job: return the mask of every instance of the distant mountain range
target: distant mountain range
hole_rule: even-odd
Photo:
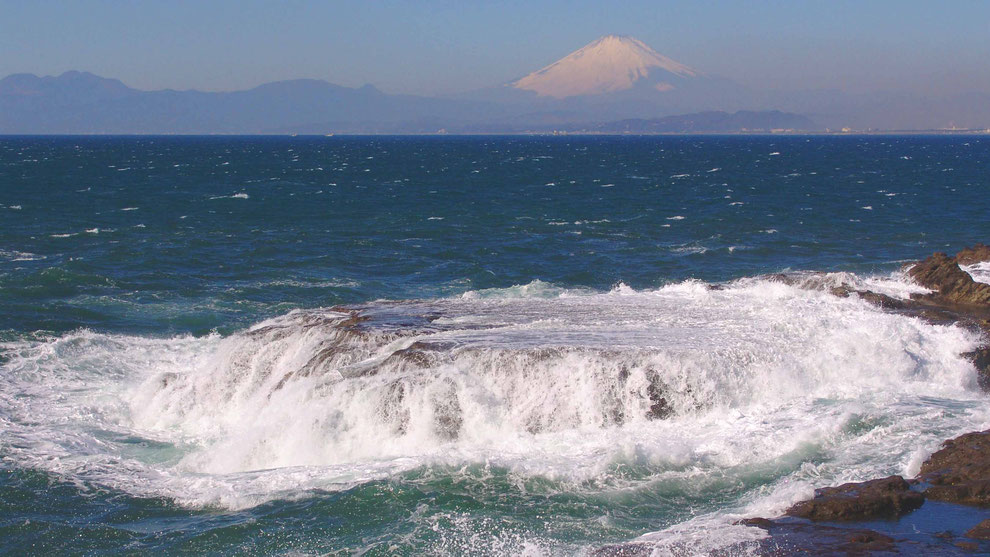
[[[386,94],[369,85],[355,89],[310,79],[273,82],[246,91],[218,92],[131,89],[120,81],[73,70],[56,77],[14,74],[0,80],[0,134],[105,134],[404,133],[515,133],[559,131],[609,133],[737,132],[776,130],[817,131],[825,128],[933,128],[990,126],[990,95],[979,93],[938,100],[916,98],[909,95],[850,95],[836,91],[788,92],[756,92],[667,58],[635,38],[610,35],[599,39],[548,66],[504,85],[446,97],[430,97]]]

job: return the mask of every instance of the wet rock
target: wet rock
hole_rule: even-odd
[[[754,518],[750,518],[741,520],[734,524],[740,525],[751,526],[760,528],[765,530],[769,530],[775,523],[769,519],[758,517]]]
[[[905,554],[915,554],[929,548],[916,544],[910,544],[879,532],[866,529],[828,526],[811,523],[781,520],[773,521],[758,518],[766,525],[752,524],[768,531],[769,537],[759,541],[756,554],[777,556],[802,555],[814,556],[837,555]],[[741,553],[751,554],[754,552],[739,548]]]
[[[966,532],[966,537],[983,540],[990,540],[990,518],[981,522],[971,529]]]
[[[928,258],[909,269],[908,273],[916,282],[925,287],[936,291],[935,302],[977,306],[985,306],[990,305],[990,284],[980,283],[973,280],[971,276],[960,268],[955,259],[941,252],[937,252]]]
[[[434,388],[430,395],[430,402],[433,409],[433,429],[438,438],[447,441],[458,439],[463,424],[463,416],[456,385],[451,379],[443,379]]]
[[[449,350],[452,345],[443,343],[428,343],[421,341],[415,341],[409,346],[395,351],[383,361],[383,365],[385,365],[401,362],[419,368],[427,368],[435,366],[449,357]]]
[[[788,285],[794,285],[799,282],[796,276],[783,273],[775,273],[762,276],[768,281],[777,282]]]
[[[924,493],[929,499],[976,506],[990,506],[990,431],[968,433],[943,443],[943,448],[936,452],[922,465],[918,480],[930,484]]]
[[[404,435],[407,431],[410,418],[410,411],[405,402],[407,394],[410,389],[406,382],[399,380],[390,383],[384,391],[378,407],[378,413],[382,422],[389,425],[393,434],[397,436]]]
[[[971,361],[978,372],[977,380],[982,390],[990,392],[990,347],[986,346],[982,346],[974,351],[964,353],[961,355]]]
[[[173,372],[165,372],[160,375],[158,379],[159,385],[159,389],[162,390],[166,388],[176,380],[178,379],[178,375]]]
[[[665,392],[668,390],[660,378],[657,372],[651,370],[648,375],[649,381],[647,392],[650,402],[650,406],[646,417],[651,420],[660,420],[669,418],[674,412],[674,408],[668,401]]]
[[[884,309],[904,309],[908,307],[908,304],[901,300],[899,300],[890,296],[869,291],[858,292],[861,299],[873,304]]]
[[[925,492],[926,497],[935,500],[963,505],[980,506],[985,507],[990,505],[990,482],[982,481],[977,481],[960,484],[933,486],[929,487]]]
[[[840,521],[863,520],[878,518],[894,518],[902,516],[920,507],[924,501],[924,496],[920,493],[911,490],[910,484],[900,476],[891,476],[886,478],[859,483],[849,483],[834,487],[824,488],[817,490],[813,499],[797,503],[786,511],[786,515],[817,521]]]
[[[772,521],[765,519],[749,519],[739,523],[762,528],[770,534],[767,538],[701,553],[697,548],[688,544],[665,546],[660,554],[685,556],[707,555],[711,557],[727,557],[737,555],[786,556],[796,555],[817,556],[844,555],[870,555],[878,552],[901,555],[914,554],[923,549],[915,544],[907,546],[901,541],[873,530],[827,526],[804,522],[788,521]],[[600,547],[590,555],[597,557],[647,557],[654,554],[656,546],[649,542],[630,542]]]
[[[768,533],[767,537],[753,542],[744,542],[707,554],[720,557],[733,555],[790,556],[795,555],[814,556],[861,555],[936,555],[949,556],[966,555],[974,551],[986,550],[986,543],[965,540],[957,541],[954,535],[949,532],[919,536],[917,531],[905,538],[860,527],[854,524],[837,524],[827,525],[794,518],[786,517],[772,520],[761,518],[744,520],[736,523],[760,528]],[[663,554],[684,555],[704,555],[686,547],[683,552],[669,551]],[[645,551],[626,555],[649,555]]]
[[[955,257],[958,264],[965,265],[971,265],[979,262],[990,261],[990,246],[980,243],[978,243],[971,247],[965,248],[957,253]]]
[[[955,538],[955,534],[951,531],[948,530],[939,532],[933,534],[933,537],[940,539],[950,540]]]
[[[860,298],[874,305],[884,309],[906,309],[910,305],[904,301],[899,300],[890,296],[870,291],[857,290],[845,285],[835,287],[830,290],[831,294],[841,298],[847,298],[854,294]]]

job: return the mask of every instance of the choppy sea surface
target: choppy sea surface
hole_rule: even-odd
[[[649,539],[660,556],[726,549],[743,554],[761,531],[732,524],[741,517],[775,515],[818,487],[890,474],[912,475],[944,438],[990,426],[990,407],[964,357],[981,339],[958,326],[935,325],[828,292],[842,283],[902,298],[921,291],[902,274],[905,262],[990,239],[990,139],[979,137],[139,137],[0,137],[0,553],[163,551],[167,553],[573,555],[614,543]],[[970,269],[979,280],[990,280],[986,266]]]

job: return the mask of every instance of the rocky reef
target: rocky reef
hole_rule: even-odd
[[[749,519],[741,523],[766,530],[769,535],[761,541],[758,553],[770,555],[802,554],[806,555],[935,554],[939,555],[990,553],[990,519],[979,520],[984,513],[966,512],[965,508],[990,509],[990,435],[989,431],[968,433],[948,441],[923,464],[917,477],[908,480],[897,476],[818,489],[812,499],[797,503],[776,519]],[[980,387],[990,391],[990,306],[990,284],[975,281],[961,266],[990,261],[990,247],[979,243],[952,256],[938,252],[906,269],[909,277],[932,292],[913,295],[910,300],[901,300],[869,291],[856,291],[843,286],[832,290],[833,294],[844,297],[855,294],[879,307],[941,323],[956,323],[982,332],[986,343],[966,355],[978,368]],[[897,519],[914,512],[928,513],[925,523],[952,527],[939,531],[926,532],[928,539],[902,539],[868,528],[877,521]]]
[[[875,518],[897,518],[920,508],[924,502],[924,494],[911,490],[911,485],[899,475],[858,483],[849,483],[817,490],[813,499],[800,502],[787,510],[786,515],[817,521],[837,521],[860,520]]]
[[[718,555],[752,554],[763,555],[955,555],[990,554],[990,430],[968,433],[947,441],[925,461],[916,477],[910,479],[894,476],[818,489],[812,498],[793,505],[780,518],[747,518],[738,524],[764,530],[767,534],[756,546],[732,547],[719,550]],[[951,256],[939,251],[922,261],[906,266],[907,275],[930,292],[901,299],[844,285],[832,288],[830,293],[842,297],[857,296],[881,308],[942,324],[954,324],[982,332],[984,343],[974,351],[964,354],[977,367],[980,387],[990,393],[990,284],[979,282],[960,267],[990,261],[990,246],[978,244]],[[651,555],[653,548],[646,541],[600,548],[596,555],[620,556]],[[880,530],[898,520],[911,520],[911,536]],[[789,276],[777,275],[776,279],[795,284],[800,281]],[[684,555],[694,554],[686,547]]]

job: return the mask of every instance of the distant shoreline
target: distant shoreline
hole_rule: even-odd
[[[251,137],[324,138],[329,139],[337,137],[604,137],[717,137],[721,136],[762,137],[846,137],[869,136],[990,136],[990,128],[977,130],[879,130],[842,132],[836,131],[779,131],[672,132],[638,133],[594,132],[545,132],[541,131],[523,132],[496,132],[392,133],[365,133],[355,132],[324,134],[252,133],[55,133],[26,133],[0,134],[0,139],[18,138],[95,137],[227,137]]]

